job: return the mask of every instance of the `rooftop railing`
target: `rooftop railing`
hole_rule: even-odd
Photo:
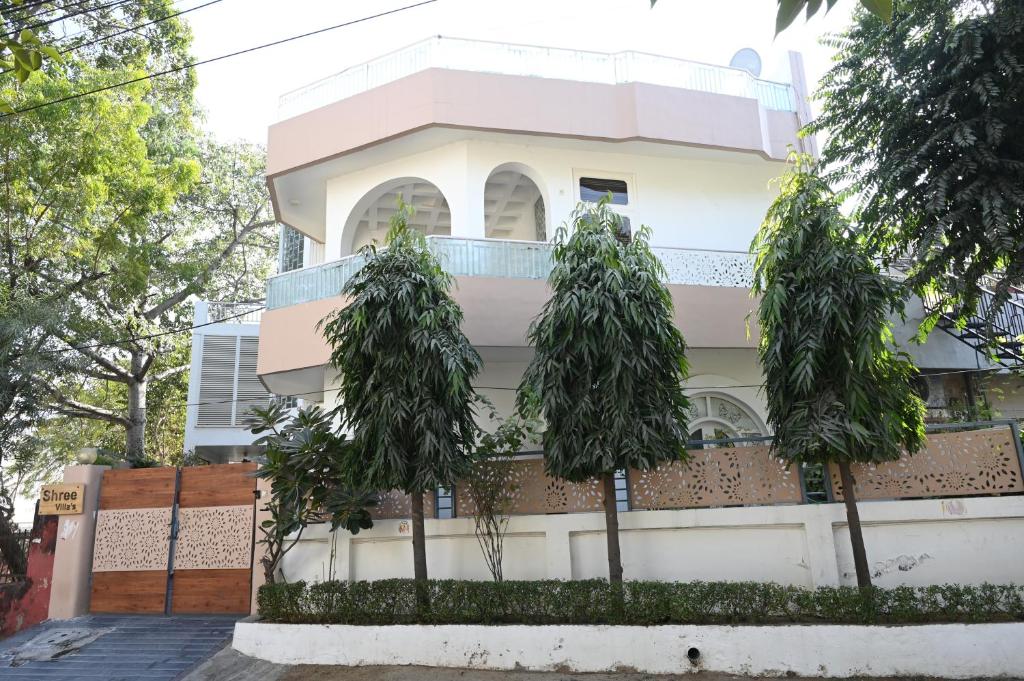
[[[489,239],[478,239],[430,235],[427,239],[428,247],[437,257],[446,271],[453,275],[521,279],[546,279],[551,272],[553,247],[550,243]],[[753,280],[751,256],[745,252],[655,247],[654,252],[666,268],[666,283],[680,285],[715,286],[749,288]],[[356,254],[317,266],[282,273],[268,280],[267,295],[267,309],[274,309],[322,299],[340,294],[343,284],[365,264],[365,256]]]
[[[279,120],[283,120],[369,90],[430,68],[436,68],[612,84],[638,82],[754,99],[769,110],[796,111],[795,100],[791,85],[756,78],[746,70],[633,51],[605,53],[559,48],[519,45],[435,36],[335,74],[283,95],[279,101]]]

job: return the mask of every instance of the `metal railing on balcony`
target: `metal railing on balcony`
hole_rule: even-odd
[[[768,110],[796,111],[796,103],[791,85],[756,78],[745,70],[632,51],[610,53],[510,44],[435,36],[335,74],[283,95],[279,101],[279,121],[358,94],[430,68],[435,68],[613,84],[638,82],[754,99]]]
[[[207,301],[207,317],[206,322],[220,321],[224,323],[247,324],[259,323],[264,305],[260,302],[243,303],[212,301]]]
[[[432,236],[427,238],[428,247],[438,258],[445,270],[453,275],[521,279],[546,279],[551,272],[553,247],[550,243],[489,239]],[[744,252],[656,247],[652,249],[664,265],[667,284],[750,288],[753,277],[751,256]],[[355,254],[332,262],[279,274],[267,281],[267,309],[274,309],[322,299],[340,294],[343,285],[365,264],[365,256]]]

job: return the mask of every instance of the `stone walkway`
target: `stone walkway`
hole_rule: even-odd
[[[230,638],[236,618],[217,616],[154,616],[93,615],[70,620],[47,622],[0,642],[0,679],[15,681],[52,681],[56,679],[82,681],[174,681],[221,649]]]

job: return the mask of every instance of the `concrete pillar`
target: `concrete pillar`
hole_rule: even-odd
[[[266,508],[266,504],[271,498],[271,480],[264,478],[257,478],[256,484],[257,494],[254,526],[254,544],[251,585],[252,590],[251,597],[251,609],[250,614],[256,615],[258,610],[257,605],[257,595],[259,587],[265,584],[265,573],[261,560],[266,553],[266,545],[259,542],[264,537],[260,529],[263,522],[271,519],[271,514]]]
[[[486,179],[486,171],[480,160],[476,158],[475,150],[467,141],[453,149],[452,166],[445,170],[451,174],[447,178],[442,189],[448,202],[451,215],[451,233],[452,237],[475,238],[485,238],[486,234],[484,215],[484,194]]]
[[[569,528],[572,520],[565,521],[572,517],[565,515],[546,515],[545,520],[545,541],[546,575],[547,579],[553,579],[572,580],[572,566]]]
[[[804,528],[812,587],[840,585],[838,562],[832,518],[832,505],[809,505],[804,507],[813,513],[805,523]]]
[[[49,607],[49,619],[66,619],[87,614],[89,607],[92,558],[100,487],[103,473],[110,467],[90,465],[70,465],[65,467],[63,483],[85,483],[83,513],[79,515],[62,515],[59,520]]]

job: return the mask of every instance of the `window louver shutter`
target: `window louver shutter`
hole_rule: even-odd
[[[251,407],[266,407],[271,396],[257,377],[258,337],[240,337],[240,342],[238,358],[237,401],[235,420],[235,426],[247,426],[254,418],[250,412]]]
[[[234,385],[237,350],[237,336],[204,335],[203,340],[199,398],[197,425],[228,427],[232,426],[232,411],[234,395]]]

